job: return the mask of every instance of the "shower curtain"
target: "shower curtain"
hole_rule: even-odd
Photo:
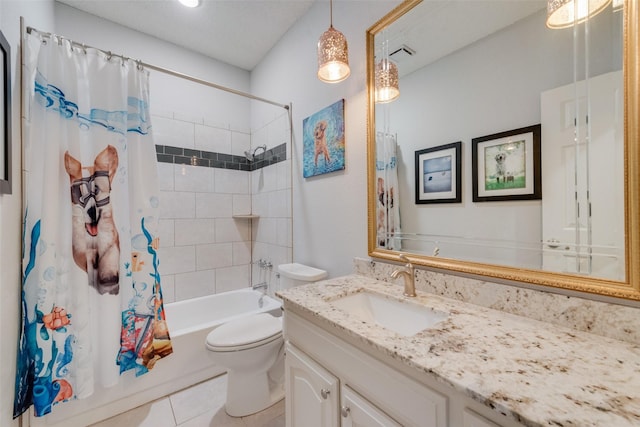
[[[156,159],[149,118],[148,74],[136,62],[82,47],[55,35],[47,36],[33,33],[25,35],[24,81],[25,111],[24,165],[25,169],[23,241],[22,324],[18,353],[14,418],[33,405],[36,416],[46,415],[57,404],[72,399],[88,397],[97,387],[108,387],[117,383],[121,374],[130,370],[137,376],[145,373],[161,358],[173,352],[165,320],[160,283],[157,229],[159,216]]]
[[[401,250],[401,239],[396,237],[396,233],[400,233],[400,223],[397,160],[397,146],[396,137],[392,134],[381,132],[376,132],[376,168],[377,190],[376,215],[377,221],[377,246],[392,250]]]

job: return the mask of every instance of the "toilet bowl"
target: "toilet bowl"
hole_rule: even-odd
[[[218,364],[227,368],[227,397],[225,409],[230,416],[239,417],[248,415],[261,411],[285,397],[281,379],[276,375],[270,375],[269,371],[277,365],[276,363],[283,353],[282,318],[273,316],[267,313],[260,313],[223,324],[208,334],[206,341],[209,356]]]
[[[242,318],[223,324],[209,333],[206,339],[206,347],[209,355],[215,363],[227,368],[227,397],[225,407],[227,414],[234,417],[246,416],[263,410],[284,398],[284,341],[282,333],[282,318],[266,313],[261,313]],[[304,283],[309,283],[326,277],[325,271],[297,264],[286,264],[278,267],[281,278],[281,288],[286,288]]]

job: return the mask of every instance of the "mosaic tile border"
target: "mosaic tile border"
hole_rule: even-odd
[[[196,166],[226,169],[246,171],[254,171],[286,160],[286,142],[266,151],[265,153],[259,154],[253,162],[249,162],[245,156],[239,156],[228,154],[163,145],[156,145],[157,160],[162,163],[181,164]]]

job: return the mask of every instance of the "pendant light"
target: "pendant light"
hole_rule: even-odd
[[[387,103],[393,101],[400,96],[399,86],[398,69],[396,64],[392,61],[386,58],[382,58],[376,65],[375,72],[375,103]]]
[[[329,83],[336,83],[345,80],[350,74],[350,70],[348,62],[348,47],[346,37],[340,32],[333,28],[332,21],[332,0],[330,0],[330,28],[322,34],[318,42],[317,52],[318,60],[318,77],[321,81]]]
[[[185,6],[190,8],[194,8],[200,6],[201,2],[201,0],[179,0],[179,2]]]
[[[574,24],[579,24],[601,12],[611,3],[611,0],[548,0],[547,11],[547,19],[546,23],[549,28],[556,29],[569,27]]]

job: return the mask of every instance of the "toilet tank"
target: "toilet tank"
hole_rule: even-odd
[[[304,284],[315,282],[323,279],[327,277],[327,271],[297,263],[290,263],[288,264],[282,264],[278,266],[278,271],[280,274],[280,289],[285,289]]]

